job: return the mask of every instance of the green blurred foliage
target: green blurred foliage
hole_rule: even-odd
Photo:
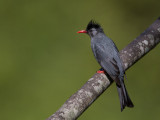
[[[88,22],[92,19],[94,19],[100,23],[109,37],[113,39],[117,45],[119,49],[123,48],[141,33],[153,22],[159,17],[159,13],[160,1],[156,0],[120,0],[122,1],[114,0],[94,0],[90,1],[82,0],[78,1],[72,0],[65,1],[45,0],[1,0],[0,3],[0,83],[0,120],[22,120],[44,120],[60,108],[61,105],[74,93],[100,68],[93,56],[90,46],[90,40],[88,36],[83,34],[76,34],[77,31],[85,28]],[[160,97],[159,93],[160,89],[159,85],[160,83],[159,77],[160,67],[160,47],[158,46],[142,59],[127,71],[128,81],[125,82],[130,95],[135,105],[135,108],[131,109],[126,108],[121,114],[120,110],[120,106],[117,91],[114,84],[86,111],[84,113],[78,120],[103,120],[107,119],[112,120],[118,119],[119,120],[138,120],[142,119],[149,120],[159,120],[160,110]]]

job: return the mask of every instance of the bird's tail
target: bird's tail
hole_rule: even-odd
[[[117,88],[119,96],[121,107],[121,111],[124,111],[122,110],[126,107],[124,106],[130,107],[134,107],[134,106],[128,94],[124,84],[120,84],[122,85],[120,86],[117,85]]]

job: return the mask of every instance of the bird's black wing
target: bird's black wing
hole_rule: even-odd
[[[120,81],[118,77],[119,77],[120,73],[120,72],[117,61],[116,60],[112,54],[112,53],[108,55],[106,50],[104,46],[105,45],[97,44],[95,46],[94,44],[93,51],[94,55],[96,59],[101,66],[110,76],[117,84],[118,85],[120,85]],[[111,52],[113,52],[112,50]]]

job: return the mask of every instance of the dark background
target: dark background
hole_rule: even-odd
[[[108,36],[114,40],[119,49],[122,49],[141,33],[160,16],[160,1],[158,0],[103,0],[94,0],[90,1],[84,0],[58,0],[0,0],[0,120],[43,120],[47,118],[52,114],[74,93],[100,68],[93,56],[90,46],[90,38],[84,34],[77,34],[76,32],[82,29],[85,29],[89,21],[93,19],[99,22]],[[129,93],[135,105],[135,109],[130,109],[126,108],[123,112],[120,112],[120,105],[116,88],[114,84],[102,95],[95,102],[78,120],[103,120],[107,119],[112,120],[139,120],[143,119],[148,120],[159,120],[160,114],[160,88],[159,86],[160,82],[159,78],[160,70],[160,46],[158,46],[127,71],[128,80],[125,82]]]

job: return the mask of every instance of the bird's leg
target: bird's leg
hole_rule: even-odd
[[[105,75],[105,72],[103,68],[100,69],[96,72],[99,73],[104,73]]]

